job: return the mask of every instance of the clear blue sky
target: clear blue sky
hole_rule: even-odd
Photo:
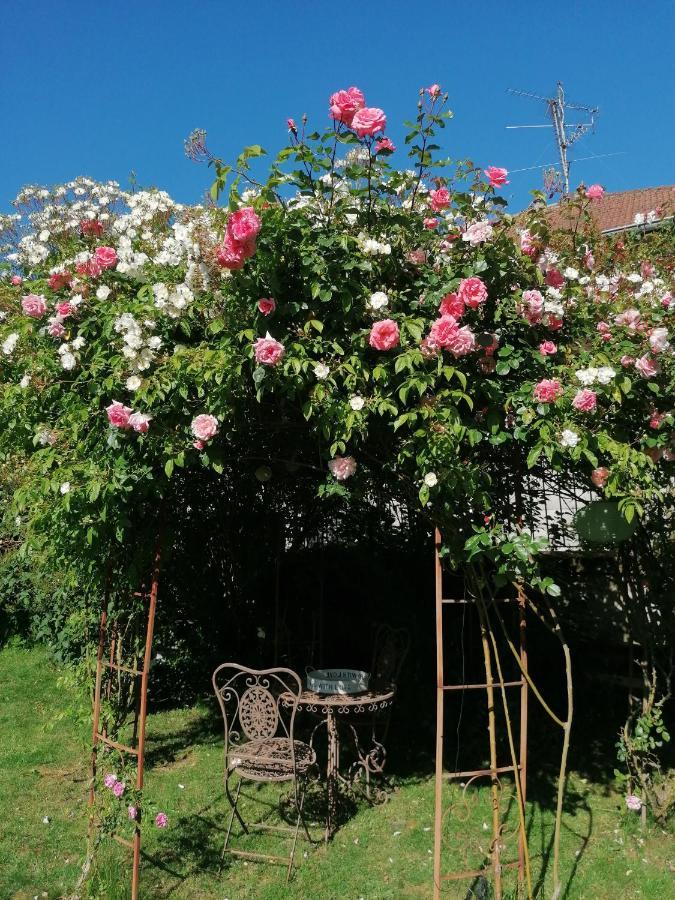
[[[0,208],[5,209],[23,183],[61,183],[79,174],[126,183],[132,169],[140,184],[161,186],[181,202],[197,201],[208,184],[209,172],[184,158],[182,140],[195,126],[207,129],[211,148],[224,158],[233,157],[244,144],[259,143],[272,152],[286,141],[285,119],[307,113],[318,128],[327,122],[327,98],[334,89],[355,85],[365,92],[368,105],[383,107],[389,118],[388,134],[402,147],[402,120],[413,115],[419,87],[437,82],[448,91],[455,118],[446,131],[443,146],[449,155],[516,170],[557,160],[551,129],[507,131],[505,124],[545,123],[543,105],[505,93],[510,86],[549,96],[561,79],[569,101],[600,106],[597,134],[584,137],[573,150],[577,157],[624,152],[572,166],[572,182],[600,182],[612,191],[675,182],[673,148],[675,144],[674,67],[675,7],[671,0],[552,0],[412,2],[381,0],[216,2],[212,0],[122,0],[109,3],[73,0],[1,0],[3,93],[0,99]],[[505,194],[516,208],[527,203],[529,190],[541,185],[541,170],[513,173]]]

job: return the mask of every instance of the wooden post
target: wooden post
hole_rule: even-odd
[[[524,819],[526,812],[527,758],[528,740],[528,684],[525,676],[528,672],[527,640],[526,627],[526,598],[524,593],[520,593],[518,600],[519,646],[522,675],[522,682],[520,700],[520,744],[519,753],[521,796],[522,810]],[[518,859],[518,872],[519,882],[522,882],[525,876],[525,849],[526,835],[521,828],[519,832]]]
[[[439,552],[441,544],[441,533],[435,528],[435,593],[436,635],[437,690],[436,705],[436,749],[435,772],[434,844],[434,900],[439,900],[441,893],[441,861],[443,812],[442,807],[444,730],[444,687],[443,654],[443,587],[442,568]]]

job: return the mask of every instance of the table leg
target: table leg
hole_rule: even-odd
[[[327,815],[326,842],[335,834],[337,823],[338,789],[339,763],[339,742],[337,724],[333,710],[328,708],[326,721],[327,727]]]

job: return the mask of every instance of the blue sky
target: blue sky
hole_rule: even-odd
[[[208,0],[119,0],[115,3],[93,3],[89,0],[2,0],[2,90],[0,113],[5,138],[0,143],[0,207],[4,209],[24,183],[59,183],[80,174],[127,183],[132,169],[141,185],[162,187],[183,203],[198,200],[209,183],[209,171],[186,160],[182,141],[195,126],[207,129],[211,148],[227,160],[247,144],[259,143],[272,152],[286,142],[285,118],[306,113],[319,129],[327,122],[327,98],[334,89],[356,85],[364,91],[368,105],[382,107],[388,115],[388,135],[402,148],[402,120],[413,115],[419,87],[438,82],[448,93],[455,116],[442,141],[447,155],[506,167],[514,173],[505,194],[516,209],[527,203],[530,189],[541,186],[541,170],[513,171],[557,160],[551,129],[505,130],[506,124],[545,123],[544,105],[505,93],[510,86],[549,96],[561,79],[569,101],[601,107],[596,133],[581,139],[573,150],[577,157],[621,154],[572,164],[572,183],[599,181],[610,191],[673,183],[675,128],[673,41],[675,10],[672,0],[610,0],[434,2],[285,0],[231,3]]]

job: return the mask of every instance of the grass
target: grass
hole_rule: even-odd
[[[299,869],[288,888],[282,868],[233,860],[218,874],[226,809],[221,790],[222,739],[215,707],[207,705],[153,714],[149,719],[147,795],[169,814],[169,827],[163,831],[151,828],[143,843],[142,896],[146,898],[215,898],[231,900],[297,898],[317,900],[401,900],[431,897],[433,832],[433,782],[428,771],[404,777],[386,805],[372,807],[360,803],[329,845],[300,845]],[[88,726],[63,717],[50,729],[54,715],[76,696],[74,688],[58,681],[59,673],[42,650],[11,647],[0,652],[0,897],[24,900],[40,897],[56,898],[72,893],[82,860],[86,827],[87,755]],[[564,820],[563,849],[564,894],[568,900],[621,900],[636,897],[657,900],[675,895],[675,849],[672,833],[653,826],[641,834],[637,816],[626,813],[621,796],[608,787],[591,783],[572,772]],[[486,789],[463,792],[447,788],[446,801],[453,808],[446,825],[445,869],[473,867],[488,844],[489,798]],[[551,897],[549,854],[552,831],[552,780],[545,771],[532,777],[527,821],[537,897]],[[128,897],[128,851],[107,841],[87,889],[87,896],[116,900]],[[278,840],[256,834],[237,846],[281,852]],[[505,784],[504,805],[509,809],[505,839],[507,855],[515,850],[515,838],[508,834],[515,821],[515,806],[508,802],[509,786]],[[470,896],[464,881],[444,895],[452,898],[489,897],[480,884]],[[255,794],[265,809],[272,809],[274,795],[266,788]]]

